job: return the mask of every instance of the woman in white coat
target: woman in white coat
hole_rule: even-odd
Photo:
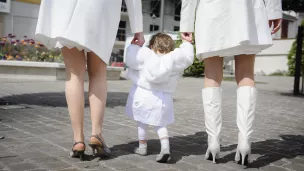
[[[107,147],[102,136],[102,126],[107,95],[106,70],[114,44],[120,19],[121,8],[122,0],[42,0],[40,8],[36,32],[36,39],[48,47],[51,48],[57,47],[62,49],[66,71],[66,97],[74,135],[74,144],[72,150],[71,156],[83,158],[85,149],[84,136],[84,80],[86,68],[87,67],[89,78],[89,97],[92,126],[92,134],[89,145],[93,148],[93,154],[98,156],[111,153]],[[138,45],[143,45],[144,41],[143,34],[142,7],[141,0],[125,0],[127,6],[131,28],[133,33],[135,33],[134,40]]]
[[[253,130],[253,125],[256,102],[256,93],[254,78],[254,67],[255,55],[265,49],[272,45],[272,40],[271,33],[273,34],[279,30],[282,16],[281,0],[189,0],[182,0],[182,4],[180,28],[181,36],[185,39],[191,42],[195,22],[196,52],[198,59],[204,60],[205,68],[205,75],[204,88],[202,91],[206,131],[208,135],[208,148],[206,154],[206,159],[212,159],[214,163],[219,156],[220,148],[219,136],[222,123],[222,110],[221,89],[220,87],[223,76],[223,57],[230,56],[235,56],[235,76],[238,87],[237,94],[237,125],[239,129],[238,140],[238,145],[235,160],[247,165],[251,153],[250,140]],[[272,31],[268,28],[271,27]]]

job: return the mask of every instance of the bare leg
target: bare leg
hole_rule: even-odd
[[[211,87],[220,87],[222,79],[223,79],[223,58],[219,57],[211,57],[204,60],[205,68],[205,75],[204,84],[204,88]]]
[[[74,134],[74,142],[84,141],[84,133],[83,129],[84,119],[84,83],[85,63],[85,59],[84,52],[79,50],[75,48],[71,49],[64,47],[62,51],[64,57],[64,61],[66,69],[66,86],[65,90],[66,94],[66,98],[72,126]],[[77,144],[74,148],[78,149],[79,148],[84,148],[84,144]]]
[[[89,97],[90,107],[92,126],[92,135],[98,135],[103,141],[102,132],[102,125],[103,121],[106,102],[107,94],[107,82],[106,78],[107,70],[107,66],[95,53],[91,52],[88,54],[87,65],[88,63],[89,85]],[[92,136],[91,140],[93,139],[98,140]]]
[[[249,86],[253,87],[255,86],[254,77],[254,71],[255,55],[240,55],[235,57],[235,67],[236,71],[235,76],[238,87],[245,86]]]

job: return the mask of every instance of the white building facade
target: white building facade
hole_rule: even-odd
[[[29,38],[34,38],[34,34],[38,16],[39,10],[39,5],[42,0],[0,0],[5,1],[7,5],[7,9],[0,11],[0,36],[4,36],[10,34],[16,35],[16,39],[22,39],[25,35]],[[160,21],[159,17],[160,13],[160,0],[142,0],[143,8],[144,33],[155,32],[159,30],[160,26]],[[121,19],[117,36],[112,56],[114,57],[110,60],[117,61],[122,61],[123,51],[127,34],[130,35],[131,31],[129,23],[127,9],[125,4],[123,0],[122,4],[121,13]],[[165,6],[164,27],[165,30],[174,31],[178,31],[179,29],[180,10],[181,2],[180,0],[166,0]]]
[[[34,34],[38,16],[40,0],[0,0],[0,35],[1,37],[10,33],[15,34],[17,39],[21,39],[24,36],[28,36],[28,38],[34,38]],[[274,35],[274,39],[278,39],[281,42],[286,40],[284,48],[284,53],[281,53],[282,49],[271,49],[272,53],[268,54],[267,51],[257,55],[257,73],[263,73],[268,74],[277,70],[286,70],[287,66],[287,57],[286,55],[290,49],[291,43],[296,36],[297,32],[297,28],[304,16],[303,14],[299,14],[292,12],[284,12],[284,18],[282,24],[282,28],[278,33]],[[160,14],[161,4],[160,0],[142,0],[144,28],[146,34],[159,31],[160,27]],[[121,14],[121,18],[115,44],[112,55],[111,61],[122,62],[126,37],[131,34],[131,30],[129,24],[127,9],[123,0],[122,3]],[[164,31],[179,31],[180,14],[181,6],[181,0],[165,0],[164,15]],[[233,71],[233,65],[229,65],[232,61],[226,61],[227,66],[224,68],[229,68]],[[280,63],[280,65],[272,65],[267,68],[264,64],[269,63]],[[8,5],[9,11],[2,6],[1,5],[4,1]],[[280,57],[273,56],[276,51],[280,51]],[[286,63],[285,67],[282,67],[283,63]],[[260,66],[264,66],[266,67],[258,67]],[[259,64],[263,63],[263,65]]]

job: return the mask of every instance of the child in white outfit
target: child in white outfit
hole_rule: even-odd
[[[149,47],[141,47],[132,43],[127,49],[126,56],[126,64],[128,67],[127,77],[134,82],[129,94],[126,107],[126,114],[131,118],[138,122],[138,129],[139,147],[135,149],[135,153],[142,155],[147,155],[147,150],[146,129],[148,125],[154,126],[161,142],[161,151],[155,160],[158,162],[167,162],[170,157],[170,149],[168,132],[166,126],[174,122],[173,101],[172,94],[175,90],[178,78],[182,75],[184,70],[192,64],[194,59],[194,54],[193,45],[185,41],[179,48],[174,49],[174,41],[168,34],[158,33],[152,37],[149,43]]]

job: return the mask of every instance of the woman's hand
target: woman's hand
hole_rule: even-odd
[[[281,18],[279,19],[269,20],[269,27],[271,28],[273,25],[273,28],[271,32],[271,34],[275,34],[281,27],[282,18],[281,20]]]
[[[181,35],[182,40],[189,41],[187,42],[191,43],[193,42],[192,33],[192,32],[182,32]]]
[[[140,33],[135,33],[134,37],[131,43],[131,44],[135,44],[139,46],[143,46],[143,45],[145,42],[145,40],[142,32],[138,32]]]

